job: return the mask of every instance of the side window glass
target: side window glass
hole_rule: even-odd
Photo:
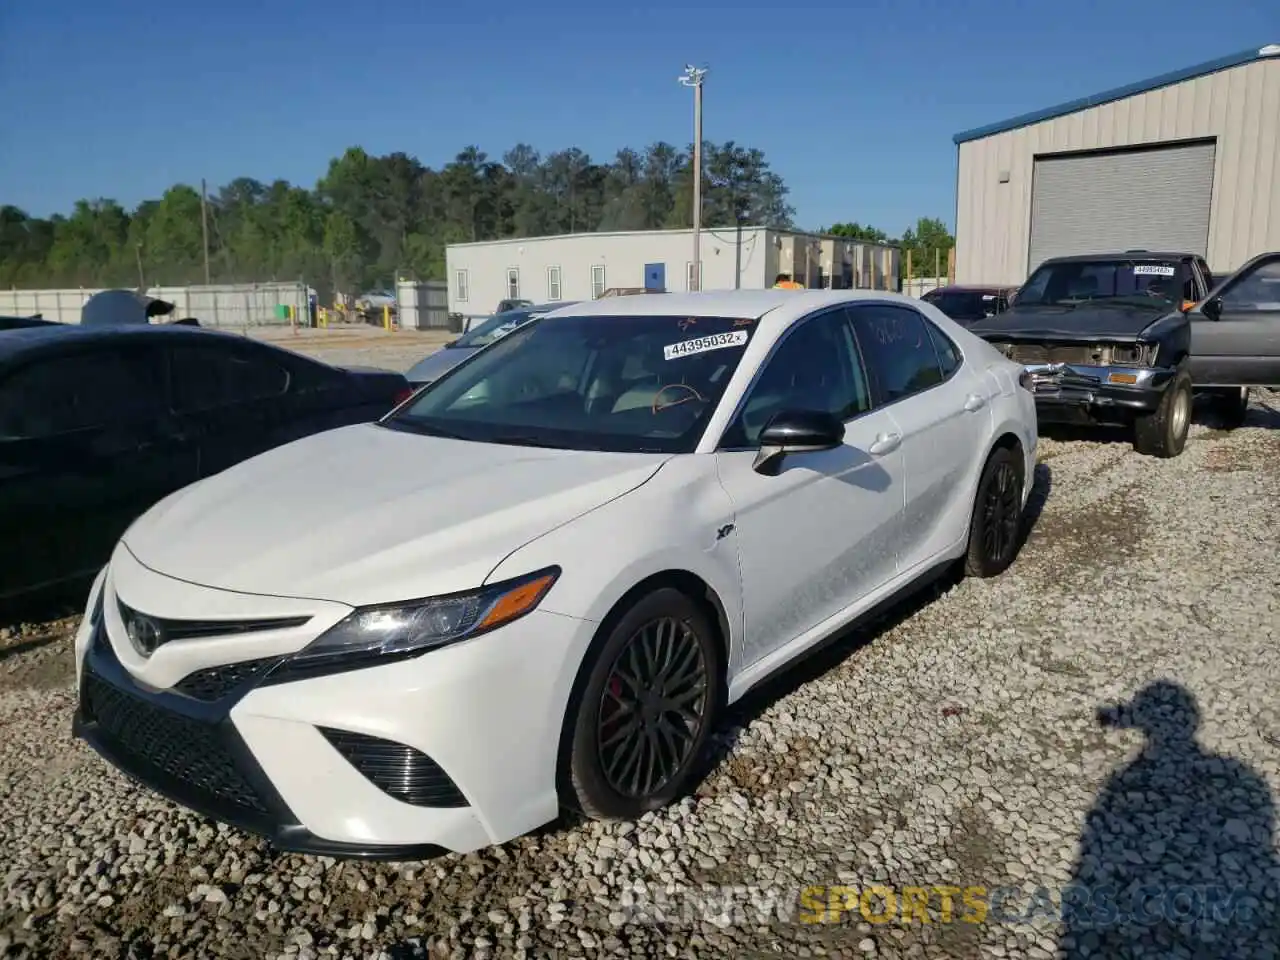
[[[948,377],[960,366],[960,357],[958,349],[952,341],[939,329],[933,324],[926,320],[925,325],[936,352],[943,380]]]
[[[939,384],[945,377],[926,322],[922,316],[912,309],[890,305],[870,304],[850,308],[857,340],[869,374],[877,404],[890,403]]]
[[[1201,259],[1197,263],[1204,280],[1206,293],[1214,287],[1215,283],[1215,279],[1207,263]]]
[[[1189,301],[1194,302],[1200,300],[1200,284],[1204,281],[1197,279],[1198,267],[1193,261],[1189,261],[1184,264],[1185,275],[1181,298],[1184,302]]]
[[[171,350],[171,377],[175,410],[195,411],[222,407],[281,395],[288,389],[290,377],[286,369],[269,358],[258,356],[248,351],[216,349],[204,346],[181,346]]]
[[[149,351],[130,357],[116,350],[104,350],[38,361],[19,370],[0,384],[0,437],[37,439],[148,419],[161,409],[162,394],[155,369],[148,364]]]
[[[1246,274],[1237,279],[1221,296],[1226,310],[1246,312],[1280,311],[1280,260],[1271,260],[1262,263]]]
[[[871,393],[856,352],[851,333],[843,311],[835,310],[803,321],[789,333],[769,360],[751,389],[738,416],[723,438],[722,446],[733,448],[755,446],[763,428],[774,415],[785,410],[821,411],[848,420],[871,409]]]

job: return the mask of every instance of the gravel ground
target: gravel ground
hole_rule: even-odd
[[[1275,545],[1280,538],[1280,396],[1255,402],[1247,428],[1227,434],[1197,423],[1184,456],[1167,462],[1136,456],[1128,445],[1098,434],[1043,441],[1028,543],[1015,567],[999,579],[946,585],[821,653],[739,706],[723,724],[697,795],[633,825],[562,822],[497,849],[414,864],[366,864],[274,854],[261,843],[181,810],[130,783],[68,736],[73,706],[70,621],[6,628],[0,635],[0,953],[7,956],[446,957],[531,956],[1236,957],[1275,956],[1276,841],[1272,831],[1280,766]],[[1070,883],[1154,887],[1156,904],[1187,911],[1212,889],[1252,891],[1228,924],[1058,922],[1052,909]],[[976,924],[957,890],[949,923],[935,889],[927,916],[900,921],[910,886],[1016,890],[1017,896]],[[1118,701],[1121,726],[1100,727],[1095,710]],[[891,889],[898,912],[881,923],[886,900],[875,884]],[[353,344],[344,353],[363,356],[385,348]]]

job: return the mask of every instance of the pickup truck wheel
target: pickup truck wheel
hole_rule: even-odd
[[[1157,409],[1151,413],[1139,416],[1135,423],[1134,446],[1139,454],[1165,458],[1177,457],[1184,449],[1190,425],[1193,399],[1192,383],[1188,371],[1184,368],[1179,371],[1168,385]]]
[[[1212,408],[1225,429],[1235,429],[1243,426],[1247,415],[1249,400],[1249,387],[1239,387],[1214,392],[1212,399]]]

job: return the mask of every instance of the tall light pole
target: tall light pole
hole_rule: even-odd
[[[684,74],[678,79],[681,84],[694,89],[693,199],[692,225],[693,229],[693,239],[694,289],[701,290],[700,229],[701,229],[702,123],[703,84],[707,70],[687,65]]]

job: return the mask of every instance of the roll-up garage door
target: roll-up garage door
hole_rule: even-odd
[[[1139,249],[1185,252],[1207,256],[1208,235],[1215,148],[1213,141],[1124,151],[1037,157],[1034,167],[1028,274],[1049,257]]]

